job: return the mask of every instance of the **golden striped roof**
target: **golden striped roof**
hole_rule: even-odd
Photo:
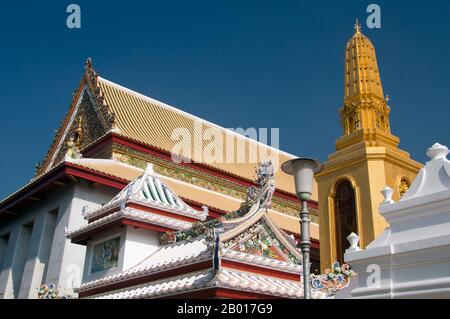
[[[98,84],[102,92],[105,103],[115,116],[115,121],[119,134],[145,144],[149,145],[167,152],[183,156],[197,163],[202,163],[219,170],[249,180],[254,180],[257,163],[264,160],[271,159],[274,164],[277,188],[292,194],[295,194],[293,179],[281,171],[280,167],[283,162],[295,157],[292,155],[268,146],[206,121],[166,104],[128,89],[98,76]],[[209,146],[217,150],[233,150],[234,155],[225,155],[222,161],[207,161],[202,155]],[[192,148],[189,153],[177,151],[176,147],[180,140],[174,137],[174,132],[187,132],[190,136]],[[213,142],[205,136],[209,133],[216,137]],[[314,186],[313,200],[317,200],[317,190]]]

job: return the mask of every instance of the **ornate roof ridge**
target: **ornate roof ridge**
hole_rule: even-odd
[[[88,224],[71,231],[65,229],[65,236],[70,239],[82,234],[86,232],[97,228],[108,223],[119,219],[123,217],[127,217],[128,218],[146,222],[150,222],[161,226],[170,228],[175,229],[186,229],[190,227],[192,223],[183,221],[173,218],[164,216],[157,214],[151,213],[129,208],[125,208],[120,210],[101,218],[94,221]]]
[[[270,218],[267,211],[271,206],[271,201],[272,195],[275,189],[273,177],[273,168],[271,162],[267,161],[259,164],[256,170],[258,176],[256,182],[261,188],[251,187],[248,189],[247,198],[238,211],[230,213],[221,218],[202,223],[194,223],[190,229],[174,232],[169,232],[162,235],[161,240],[162,244],[174,243],[203,236],[211,240],[217,230],[220,235],[218,240],[222,243],[225,243],[240,235],[262,220],[266,223],[274,237],[277,246],[283,247],[287,252],[279,252],[285,259],[295,263],[300,263],[302,256],[296,247],[285,236]]]
[[[84,214],[84,219],[89,219],[115,208],[119,207],[123,208],[127,203],[135,203],[154,208],[169,211],[177,214],[194,218],[200,220],[205,220],[208,215],[208,208],[205,206],[203,211],[197,211],[184,202],[176,193],[172,191],[158,174],[154,172],[152,164],[148,164],[142,175],[132,181],[104,206]]]
[[[273,167],[271,161],[266,161],[258,164],[256,171],[257,175],[256,182],[259,188],[252,186],[248,188],[246,200],[242,203],[240,208],[237,211],[231,212],[220,218],[201,223],[194,223],[191,229],[183,231],[165,233],[161,238],[161,242],[165,244],[184,240],[197,237],[201,235],[205,235],[211,238],[215,228],[220,229],[222,242],[222,236],[229,237],[229,233],[255,216],[264,214],[264,210],[271,206],[272,195],[275,190],[273,177],[274,173]]]

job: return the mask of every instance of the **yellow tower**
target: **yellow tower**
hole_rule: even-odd
[[[400,198],[423,165],[411,159],[409,153],[398,148],[399,138],[391,134],[389,119],[390,108],[387,104],[388,98],[384,96],[374,46],[368,38],[361,33],[361,26],[356,22],[354,35],[347,43],[345,55],[344,106],[339,110],[343,134],[336,142],[336,152],[330,155],[324,166],[323,171],[316,175],[319,197],[320,253],[322,271],[336,261],[342,262],[344,250],[349,246],[346,237],[352,232],[358,233],[361,247],[367,246],[388,225],[379,213],[378,206],[384,200],[380,192],[387,185],[394,190],[394,200]]]

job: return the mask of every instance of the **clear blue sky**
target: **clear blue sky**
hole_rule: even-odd
[[[72,94],[81,79],[85,58],[92,56],[96,70],[104,77],[225,127],[280,127],[281,149],[297,155],[311,155],[324,160],[334,149],[334,141],[341,133],[337,110],[342,106],[344,49],[347,41],[352,35],[355,18],[365,21],[367,4],[374,3],[381,5],[382,29],[362,30],[375,43],[385,93],[391,96],[391,124],[393,133],[401,137],[401,147],[410,152],[415,159],[425,162],[425,149],[437,141],[450,146],[450,0],[418,1],[299,1],[234,1],[230,0],[188,1],[158,0],[136,1],[3,1],[0,6],[0,89],[0,147],[0,194],[2,198],[22,186],[33,176],[35,163],[43,158],[53,138],[54,132],[68,108]],[[66,29],[66,6],[71,3],[80,4],[82,11],[82,30]]]

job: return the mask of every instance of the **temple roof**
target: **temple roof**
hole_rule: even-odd
[[[85,73],[71,107],[67,115],[58,131],[45,159],[39,169],[39,173],[47,171],[58,164],[56,154],[67,136],[68,128],[76,124],[76,108],[87,89],[99,118],[98,125],[104,129],[105,135],[112,133],[162,151],[167,153],[179,155],[196,163],[200,163],[225,173],[251,181],[254,177],[254,166],[259,162],[269,159],[275,164],[275,170],[280,173],[275,177],[278,189],[295,195],[292,177],[282,172],[279,168],[284,161],[294,158],[294,156],[209,122],[176,108],[126,88],[99,76],[92,67],[92,62],[88,60]],[[190,134],[192,150],[187,154],[176,149],[180,139],[173,137],[173,133],[182,130]],[[206,148],[226,151],[226,158],[220,161],[211,161],[200,158]],[[314,181],[313,199],[317,199],[317,189]],[[212,134],[221,138],[206,138],[202,134]],[[233,152],[229,152],[229,144],[234,144]]]

